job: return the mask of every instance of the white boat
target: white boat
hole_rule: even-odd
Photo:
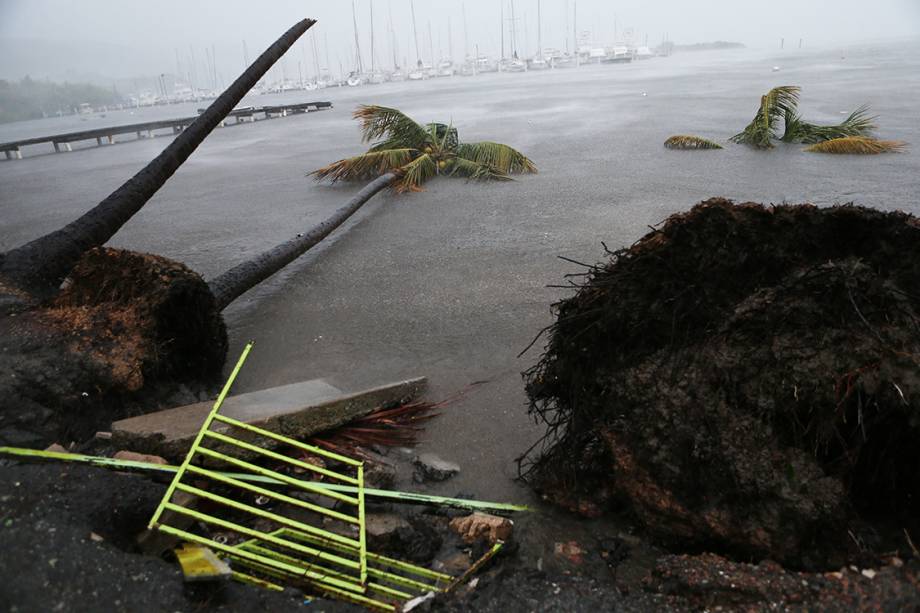
[[[497,63],[492,61],[490,57],[485,55],[480,55],[476,60],[476,73],[491,72],[495,72],[498,68]]]
[[[624,63],[631,62],[633,58],[632,54],[626,46],[616,45],[615,46],[605,49],[605,58],[601,61],[604,63]]]
[[[364,75],[357,73],[353,72],[348,75],[346,79],[346,84],[351,87],[356,87],[362,85],[365,81]]]
[[[654,57],[655,55],[649,47],[645,46],[638,46],[635,51],[635,59],[639,60],[650,59]]]
[[[423,80],[428,78],[428,73],[424,66],[420,66],[413,70],[408,73],[408,80]]]
[[[439,62],[436,75],[439,77],[446,77],[453,76],[455,73],[452,60],[443,60]]]
[[[381,84],[387,80],[385,75],[382,71],[376,70],[367,75],[367,83],[372,84]]]

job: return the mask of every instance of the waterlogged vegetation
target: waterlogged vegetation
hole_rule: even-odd
[[[450,125],[439,123],[419,124],[397,109],[371,105],[361,105],[354,113],[353,117],[361,122],[364,143],[376,141],[366,153],[336,161],[311,173],[317,180],[347,181],[368,180],[393,172],[395,178],[391,185],[396,192],[419,191],[425,181],[438,175],[457,176],[480,180],[511,180],[514,173],[536,173],[537,169],[533,162],[517,150],[507,145],[489,141],[470,143],[460,143],[457,129]]]

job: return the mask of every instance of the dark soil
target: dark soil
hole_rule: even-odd
[[[158,256],[98,247],[85,254],[54,298],[0,315],[0,414],[0,444],[45,445],[55,441],[83,441],[119,418],[156,407],[164,397],[193,403],[217,381],[225,359],[227,343],[225,327],[206,284],[199,275],[183,265]]]
[[[742,561],[771,558],[793,568],[817,569],[840,568],[846,561],[904,546],[903,529],[920,534],[920,260],[920,224],[909,215],[849,206],[820,209],[809,205],[767,207],[712,199],[671,218],[630,248],[610,254],[610,260],[580,275],[577,294],[557,305],[558,313],[544,357],[525,377],[534,415],[549,424],[548,437],[525,466],[526,477],[550,499],[588,516],[627,507],[654,537],[678,552],[716,551]]]

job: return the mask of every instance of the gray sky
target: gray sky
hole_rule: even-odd
[[[347,72],[354,63],[354,38],[350,0],[276,0],[268,3],[215,0],[0,0],[0,78],[20,78],[27,74],[40,78],[104,81],[196,70],[202,80],[208,56],[213,48],[221,83],[229,82],[243,67],[245,39],[250,61],[288,27],[303,16],[319,20],[313,31],[321,65],[326,66],[326,49],[334,73],[341,64]],[[542,45],[563,49],[572,36],[572,14],[577,6],[577,30],[590,31],[595,41],[613,41],[615,24],[619,33],[631,27],[638,43],[658,44],[666,33],[677,44],[731,39],[755,47],[777,46],[780,36],[795,45],[803,37],[808,46],[844,45],[884,38],[920,38],[920,0],[773,0],[769,2],[741,0],[542,0]],[[454,60],[462,59],[466,38],[471,53],[476,44],[482,53],[499,55],[501,6],[510,20],[510,0],[414,0],[419,46],[423,60],[448,56],[452,45]],[[409,0],[372,0],[374,15],[375,56],[377,63],[392,66],[394,37],[400,63],[416,59]],[[518,51],[529,56],[537,50],[537,0],[514,0]],[[315,71],[310,32],[285,56],[285,75],[296,79],[301,69],[307,78]],[[355,0],[363,62],[370,65],[370,0]],[[507,20],[504,43],[510,48]],[[389,33],[390,13],[396,37]]]

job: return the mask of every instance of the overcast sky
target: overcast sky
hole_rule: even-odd
[[[101,81],[196,71],[202,80],[209,55],[213,51],[222,84],[230,81],[243,67],[245,43],[250,61],[288,27],[305,16],[320,21],[288,54],[283,62],[286,76],[296,78],[301,70],[308,79],[315,70],[312,35],[315,39],[320,64],[334,69],[351,70],[355,62],[351,0],[274,0],[270,2],[223,0],[0,0],[0,78],[20,78],[26,74],[40,78]],[[621,38],[630,28],[637,43],[658,44],[666,33],[676,44],[721,40],[740,41],[752,47],[777,46],[781,36],[795,46],[802,37],[807,46],[850,45],[862,41],[889,38],[920,38],[920,0],[769,0],[541,0],[542,46],[564,49],[574,35],[573,15],[577,13],[577,29],[604,43],[613,40],[615,26]],[[501,42],[501,8],[505,9],[505,46],[510,49],[511,0],[414,0],[419,51],[426,62],[450,55],[460,61],[466,49],[498,56]],[[374,56],[378,64],[392,65],[394,38],[398,62],[415,64],[416,54],[409,0],[355,0],[363,64],[370,65],[371,3],[374,15]],[[521,56],[536,52],[538,0],[514,0],[516,45]]]

